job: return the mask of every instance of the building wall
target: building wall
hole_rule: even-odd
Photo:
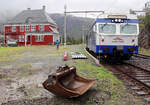
[[[30,40],[31,35],[30,38],[28,35],[27,40],[27,45],[47,45],[51,43],[52,45],[53,43],[53,35],[44,35],[44,40],[42,41],[36,41],[36,35],[32,35],[32,42],[30,41],[31,39]],[[18,42],[18,45],[21,46],[25,45],[25,42]]]
[[[32,45],[48,45],[50,43],[54,44],[53,43],[53,35],[45,35],[44,37],[44,41],[39,41],[41,42],[36,41],[36,36],[32,36]]]
[[[21,31],[20,27],[23,26],[23,25],[6,25],[4,29],[5,29],[5,43],[7,43],[7,39],[9,35],[9,38],[11,38],[15,40],[18,40],[19,41],[19,36],[23,35],[25,38],[26,30],[26,26],[24,25],[24,31]],[[36,38],[36,35],[32,35],[32,40],[32,45],[48,45],[49,43],[53,43],[54,39],[53,40],[53,35],[46,35],[44,36],[44,40],[41,42],[37,42],[35,36]],[[53,32],[53,29],[52,31],[51,27],[54,28],[59,29],[56,27],[52,26],[48,24],[47,25],[43,25],[43,29],[42,34],[44,34],[44,32]],[[37,34],[41,33],[40,29],[40,25],[35,25],[34,23],[35,29],[33,32],[34,33],[36,32]],[[25,42],[23,41],[17,43],[19,44],[17,45],[25,45]],[[14,32],[12,32],[12,27],[14,26],[16,27],[16,31]],[[30,42],[31,38],[30,41],[27,36],[27,45],[31,44]],[[31,35],[32,33],[31,26],[32,25],[27,25],[31,27],[30,28],[28,32],[31,32]]]

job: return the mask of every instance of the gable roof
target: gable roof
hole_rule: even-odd
[[[27,9],[29,10],[25,10],[20,13],[17,15],[11,20],[6,23],[11,24],[29,24],[27,23],[36,24],[50,24],[55,25],[57,24],[53,21],[55,20],[52,20],[50,16],[44,11],[46,10],[41,9],[35,10]]]

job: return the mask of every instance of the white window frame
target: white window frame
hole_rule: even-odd
[[[39,31],[43,32],[44,30],[44,25],[39,25]]]
[[[11,30],[12,32],[16,32],[16,26],[12,26]]]
[[[24,26],[20,26],[20,32],[24,32],[25,28]]]
[[[30,32],[30,25],[26,25],[25,27],[25,31],[28,32]]]
[[[19,35],[19,42],[24,42],[25,38],[24,35]]]
[[[35,25],[31,25],[31,32],[35,32],[36,30],[36,26]]]
[[[36,42],[43,42],[44,40],[44,35],[37,35],[36,38]]]

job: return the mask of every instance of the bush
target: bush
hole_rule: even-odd
[[[72,43],[70,42],[65,43],[68,45],[72,45]]]
[[[53,45],[53,43],[48,43],[48,45]]]

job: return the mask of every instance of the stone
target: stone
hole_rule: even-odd
[[[143,91],[140,91],[136,92],[136,93],[141,96],[146,95],[148,95],[148,93],[146,93]]]
[[[144,98],[145,101],[149,103],[150,103],[150,97],[146,97],[148,98]]]
[[[140,90],[140,88],[139,88],[135,86],[136,87],[131,87],[132,90]]]

